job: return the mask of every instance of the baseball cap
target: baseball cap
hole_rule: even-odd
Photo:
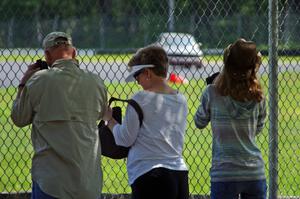
[[[72,45],[72,39],[70,35],[64,32],[51,32],[44,38],[43,43],[43,48],[45,49],[61,44],[67,44]]]
[[[141,70],[145,68],[151,68],[155,67],[155,65],[149,64],[145,65],[134,65],[132,66],[128,69],[129,73],[125,79],[126,83],[127,82],[135,81],[134,75]]]

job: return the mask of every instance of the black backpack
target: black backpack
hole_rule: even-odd
[[[101,146],[101,154],[104,156],[114,159],[118,159],[127,158],[130,147],[128,147],[120,146],[116,145],[113,135],[110,129],[105,125],[105,121],[101,120],[99,124],[98,125],[99,134]],[[113,101],[119,101],[126,102],[132,106],[138,114],[140,126],[141,127],[143,119],[143,113],[141,108],[135,100],[131,99],[127,100],[111,97],[109,101],[109,107]],[[122,122],[122,116],[121,107],[116,106],[112,108],[113,112],[112,113],[113,118],[119,123],[121,124]]]

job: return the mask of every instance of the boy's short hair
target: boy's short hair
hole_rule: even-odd
[[[135,65],[154,65],[155,67],[149,69],[153,71],[156,75],[163,77],[167,77],[168,67],[169,66],[168,61],[168,57],[166,51],[161,47],[153,45],[150,45],[145,47],[138,50],[135,54],[130,60],[127,67],[131,67]]]

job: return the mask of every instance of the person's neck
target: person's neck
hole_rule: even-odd
[[[60,56],[54,59],[52,63],[51,64],[52,67],[53,63],[57,61],[58,60],[62,60],[63,59],[68,60],[69,59],[73,59],[73,57],[68,55],[64,55]]]
[[[57,59],[53,62],[51,63],[50,68],[56,67],[54,66],[52,65],[57,61],[69,60],[73,59],[72,60],[78,61],[77,60],[72,58],[73,57],[62,57],[64,58]],[[77,63],[78,63],[78,62],[77,61]]]
[[[62,54],[59,58],[58,56],[56,60],[63,59],[72,59],[74,58],[70,55],[66,53],[64,54]]]
[[[146,89],[149,91],[157,93],[166,94],[175,94],[178,92],[172,88],[168,85],[167,80],[163,79],[161,80],[153,81],[153,83],[152,83],[150,88]]]

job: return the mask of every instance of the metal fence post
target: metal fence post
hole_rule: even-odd
[[[269,0],[269,71],[269,118],[270,122],[269,135],[269,199],[276,199],[278,190],[278,53],[278,8],[278,0]]]
[[[174,31],[174,11],[175,7],[174,4],[174,0],[170,0],[168,1],[169,11],[169,18],[167,22],[168,24],[168,31],[170,32]]]

